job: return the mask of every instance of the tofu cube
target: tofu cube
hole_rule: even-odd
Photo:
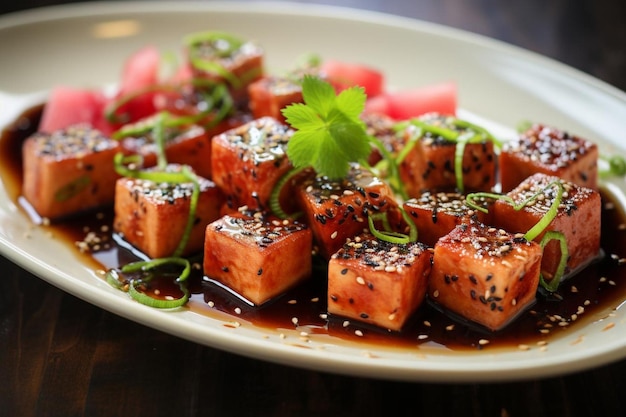
[[[536,173],[540,173],[558,177],[581,186],[593,189],[598,189],[598,161],[599,153],[597,145],[587,140],[561,130],[539,124],[535,124],[523,133],[516,139],[504,144],[500,154],[500,181],[502,185],[502,192],[507,192],[516,187],[528,177]]]
[[[286,146],[294,131],[287,126],[270,117],[264,117],[226,131],[214,137],[212,141],[212,157],[211,161],[213,180],[226,196],[229,206],[235,210],[242,206],[246,206],[250,209],[262,211],[267,209],[271,193],[278,180],[293,167],[286,156]]]
[[[113,205],[117,175],[114,168],[114,157],[121,149],[120,144],[87,125],[76,125],[50,133],[38,132],[26,139],[22,147],[23,163],[23,195],[39,216],[53,220],[64,218],[99,207]]]
[[[471,222],[456,226],[454,230],[440,239],[434,247],[433,264],[428,291],[429,297],[435,304],[454,315],[478,324],[492,331],[500,330],[535,302],[539,282],[542,251],[540,245],[515,236],[503,230],[484,225],[478,222]]]
[[[328,310],[330,314],[348,318],[396,331],[400,330],[425,299],[431,267],[431,254],[424,244],[417,242],[405,244],[394,244],[379,240],[369,234],[362,234],[350,240],[330,258],[328,273]]]
[[[447,140],[440,136],[428,132],[421,136],[400,164],[400,176],[410,197],[417,197],[427,191],[442,191],[455,190],[457,186],[455,170],[455,155],[457,146],[456,142]],[[469,143],[465,145],[464,154],[462,164],[464,191],[490,191],[496,184],[496,156],[493,143],[488,141],[478,143]],[[452,130],[458,129],[450,125],[448,116],[443,116],[430,114],[421,118],[424,122]],[[397,153],[405,146],[414,135],[421,135],[418,129],[411,125],[405,129],[403,138],[395,146]]]
[[[195,125],[182,128],[165,129],[165,155],[168,163],[184,165],[188,165],[193,168],[197,175],[209,179],[211,178],[211,138],[203,127]],[[125,136],[122,140],[122,145],[127,153],[143,156],[143,166],[147,168],[157,165],[157,145],[151,131],[145,134]]]
[[[189,215],[193,183],[160,183],[147,180],[130,178],[120,178],[116,185],[113,226],[115,231],[129,244],[150,258],[158,258],[172,256],[183,237]],[[201,178],[199,196],[196,208],[194,224],[186,248],[181,255],[186,256],[202,252],[205,228],[210,223],[219,218],[219,212],[225,198],[214,183],[207,179]],[[174,170],[180,167],[171,164],[168,169]]]
[[[494,224],[511,232],[525,233],[545,216],[555,198],[557,190],[555,186],[546,189],[551,183],[558,181],[563,184],[564,192],[556,217],[544,231],[559,231],[566,237],[569,256],[567,262],[566,273],[584,265],[599,256],[600,247],[601,199],[599,192],[561,179],[558,177],[537,173],[526,179],[515,188],[506,194],[518,204],[529,199],[537,193],[541,195],[532,203],[519,210],[515,210],[512,205],[502,200],[498,200],[494,207]],[[542,273],[545,279],[549,281],[554,276],[561,257],[560,247],[557,241],[552,241],[544,249],[542,265]],[[535,240],[539,243],[546,232],[538,236]]]
[[[303,224],[287,220],[267,219],[259,215],[227,215],[206,226],[203,267],[206,276],[221,283],[255,305],[260,305],[278,296],[311,276],[312,270],[312,237],[310,229]]]
[[[413,198],[408,200],[403,203],[403,208],[409,216],[414,222],[418,230],[418,240],[431,247],[434,246],[438,239],[452,231],[458,225],[466,221],[470,218],[474,218],[483,223],[489,223],[489,214],[471,208],[466,204],[464,195],[456,192],[442,192],[424,193],[418,198]],[[489,202],[483,199],[484,200],[479,203],[489,211]]]
[[[249,106],[254,118],[271,117],[283,123],[285,122],[285,118],[282,114],[282,109],[291,104],[295,103],[299,103],[303,101],[302,92],[302,85],[295,80],[287,77],[267,76],[252,83],[248,86]]]
[[[189,63],[193,77],[206,79],[220,83],[226,83],[229,87],[231,94],[236,101],[241,101],[247,97],[247,86],[264,75],[264,49],[255,42],[236,39],[225,36],[217,36],[203,37],[201,33],[194,42],[188,46],[187,52]]]
[[[392,225],[396,225],[401,218],[400,211],[393,192],[388,184],[375,177],[372,173],[353,164],[345,179],[334,181],[322,176],[313,176],[303,181],[297,189],[297,200],[312,231],[319,253],[327,259],[335,252],[342,247],[346,240],[360,234],[368,228],[368,215],[386,212]]]

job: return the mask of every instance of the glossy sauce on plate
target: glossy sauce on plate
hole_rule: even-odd
[[[547,343],[555,336],[574,331],[579,325],[606,317],[626,299],[626,219],[623,209],[606,190],[602,190],[602,257],[562,284],[557,294],[549,295],[539,292],[536,303],[505,328],[497,333],[490,332],[439,311],[426,301],[400,332],[394,332],[326,314],[326,265],[322,262],[314,262],[314,274],[308,281],[260,307],[254,306],[202,275],[200,255],[191,261],[196,264],[188,283],[192,298],[185,307],[197,313],[222,318],[226,327],[243,323],[276,331],[295,328],[302,329],[302,338],[322,334],[334,338],[404,348],[425,345],[455,351],[513,346],[522,349]],[[111,234],[112,207],[73,218],[69,221],[48,226],[54,231],[56,238],[75,248],[87,265],[96,269],[114,268],[138,259],[138,255]],[[36,217],[20,197],[21,179],[21,142],[35,130],[41,115],[41,105],[26,111],[11,125],[4,130],[0,139],[0,168],[5,189],[11,198],[36,221]],[[154,280],[151,291],[157,290],[163,295],[179,296],[179,288],[170,279]]]

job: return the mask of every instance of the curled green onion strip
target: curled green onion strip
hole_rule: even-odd
[[[624,157],[617,155],[610,156],[602,155],[599,157],[608,163],[608,168],[599,171],[599,175],[603,178],[607,178],[613,176],[626,176],[626,160]]]
[[[168,257],[142,261],[133,262],[122,267],[118,270],[124,274],[130,274],[139,273],[144,277],[132,279],[128,281],[121,281],[118,271],[114,269],[107,271],[106,278],[108,283],[118,289],[128,291],[129,295],[135,300],[147,306],[166,309],[180,307],[188,302],[190,294],[185,283],[190,273],[191,269],[190,262],[186,259],[178,257]],[[152,280],[153,275],[148,273],[156,269],[172,265],[182,267],[182,273],[175,279],[183,295],[175,299],[157,299],[139,290],[138,287]]]
[[[370,232],[377,238],[383,241],[395,244],[405,244],[417,241],[417,228],[412,220],[405,211],[401,209],[402,216],[409,226],[409,235],[393,231],[389,223],[387,213],[385,212],[381,213],[371,214],[368,217],[368,224]],[[373,222],[377,220],[382,221],[384,230],[378,230]]]
[[[174,93],[180,93],[186,84],[193,86],[205,104],[204,109],[196,114],[183,116],[179,115],[173,115],[166,111],[156,117],[164,117],[163,125],[168,128],[172,128],[199,123],[209,116],[213,115],[209,122],[204,122],[206,128],[214,127],[226,118],[234,110],[234,101],[226,85],[222,83],[211,80],[199,78],[195,78],[185,83],[177,85],[156,85],[137,90],[127,94],[110,103],[105,110],[105,118],[112,123],[128,123],[128,114],[118,115],[119,110],[126,104],[146,94],[155,92]],[[149,120],[143,120],[139,123],[130,124],[123,126],[112,134],[113,139],[122,139],[129,136],[135,136],[147,134],[153,130],[157,122],[155,116]]]
[[[417,127],[420,131],[414,136],[420,137],[427,133],[440,137],[447,141],[456,143],[454,163],[454,167],[456,180],[456,186],[460,193],[464,191],[463,172],[463,159],[465,148],[468,143],[478,143],[486,141],[490,141],[499,149],[503,143],[499,140],[486,129],[480,126],[465,120],[452,118],[452,124],[455,128],[466,130],[462,132],[437,125],[433,125],[418,119],[412,119],[408,123],[404,122],[396,125],[395,130],[397,131],[404,128],[409,125]],[[406,153],[402,152],[400,162],[410,150],[409,148]],[[414,146],[415,141],[410,145]]]
[[[539,194],[543,193],[543,191],[554,186],[557,186],[557,193],[550,207],[544,216],[529,230],[525,233],[524,237],[530,241],[538,237],[554,219],[558,213],[558,209],[561,203],[564,190],[563,185],[560,181],[553,181],[542,190],[531,197],[532,200],[536,199]],[[527,203],[523,205],[529,204]]]
[[[487,198],[503,200],[513,206],[514,210],[519,211],[536,199],[547,190],[553,187],[557,187],[556,195],[545,215],[531,228],[524,234],[524,238],[529,241],[533,241],[544,232],[545,232],[540,242],[542,251],[551,240],[558,240],[560,244],[561,256],[554,278],[548,284],[541,276],[540,283],[547,291],[553,292],[557,289],[564,274],[568,257],[568,253],[567,240],[563,233],[558,231],[545,231],[546,229],[558,214],[558,209],[561,204],[564,190],[563,183],[556,179],[528,198],[516,204],[510,196],[491,193],[474,193],[466,195],[466,202],[469,207],[484,212],[488,212],[485,208],[480,206],[473,201],[478,198]]]
[[[285,212],[280,203],[280,196],[284,187],[288,183],[306,168],[302,167],[300,168],[294,168],[292,169],[282,176],[274,186],[271,192],[269,200],[269,206],[271,211],[278,217],[282,219],[287,219],[291,218],[294,219],[299,217],[303,214],[299,212],[289,214]]]
[[[381,162],[386,161],[376,168],[383,167],[387,169],[387,181],[395,192],[404,200],[408,199],[408,196],[400,178],[399,167],[400,162],[390,154],[391,153],[379,139],[373,136],[369,136],[368,138],[371,144],[379,150],[383,158]],[[361,165],[366,165],[363,161]],[[369,171],[372,171],[371,167]]]
[[[560,260],[554,276],[549,283],[544,280],[543,276],[540,277],[540,285],[549,292],[555,292],[559,287],[561,280],[564,275],[568,257],[569,255],[566,237],[560,232],[556,231],[548,231],[543,237],[540,243],[543,250],[551,240],[556,240],[559,242],[561,254]]]

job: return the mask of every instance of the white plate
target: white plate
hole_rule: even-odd
[[[529,52],[463,32],[408,19],[355,10],[281,3],[263,5],[256,3],[117,2],[74,5],[29,11],[0,18],[0,54],[3,63],[0,79],[0,126],[8,123],[27,106],[44,98],[46,89],[59,84],[96,87],[117,81],[125,57],[150,42],[164,51],[179,51],[181,37],[195,30],[220,29],[258,40],[266,48],[269,71],[287,69],[303,54],[309,52],[368,64],[383,69],[394,87],[412,87],[445,80],[455,80],[459,87],[460,105],[468,115],[479,114],[504,126],[514,126],[522,119],[543,121],[597,141],[605,152],[624,151],[623,123],[626,118],[626,98],[624,93],[579,72]],[[45,230],[33,229],[25,215],[10,201],[3,186],[0,190],[0,246],[2,254],[54,285],[89,302],[127,318],[195,342],[268,361],[343,374],[416,381],[489,381],[533,378],[578,371],[626,357],[626,313],[616,305],[550,343],[547,349],[492,349],[454,354],[441,349],[397,349],[337,341],[332,338],[313,335],[307,343],[299,338],[300,329],[269,330],[247,325],[229,328],[227,319],[214,318],[188,311],[162,312],[131,301],[126,294],[111,288],[75,257],[72,251],[46,234]],[[116,37],[102,29],[119,28]],[[623,191],[622,180],[614,185]]]

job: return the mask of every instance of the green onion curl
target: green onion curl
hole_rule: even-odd
[[[280,196],[284,187],[288,183],[305,169],[305,167],[301,167],[299,168],[293,168],[281,177],[272,189],[269,200],[269,205],[270,209],[275,215],[281,219],[287,219],[289,218],[294,219],[299,217],[303,214],[299,212],[289,214],[285,212],[280,203]]]
[[[108,283],[118,289],[127,291],[133,299],[145,305],[156,308],[174,308],[182,306],[188,302],[190,294],[185,282],[190,274],[191,269],[190,262],[186,259],[178,257],[168,257],[142,261],[132,262],[118,269],[123,274],[141,274],[142,278],[135,278],[125,282],[120,281],[118,270],[114,269],[107,271],[106,278]],[[183,294],[180,298],[168,300],[159,299],[152,297],[138,289],[139,285],[150,282],[154,276],[151,272],[158,268],[172,265],[182,267],[182,271],[175,281]]]
[[[418,233],[417,228],[412,220],[401,207],[400,209],[403,217],[409,227],[409,235],[393,231],[388,220],[387,212],[372,214],[368,215],[368,223],[370,232],[377,238],[383,241],[395,244],[406,244],[412,242],[416,242]],[[376,220],[382,220],[384,230],[378,230],[373,222]]]
[[[549,283],[544,280],[543,276],[540,277],[540,285],[549,292],[555,292],[559,287],[561,280],[564,275],[568,257],[569,255],[568,250],[567,241],[563,233],[556,231],[547,231],[540,243],[542,250],[551,240],[556,240],[559,242],[561,254],[560,260],[554,276]]]

